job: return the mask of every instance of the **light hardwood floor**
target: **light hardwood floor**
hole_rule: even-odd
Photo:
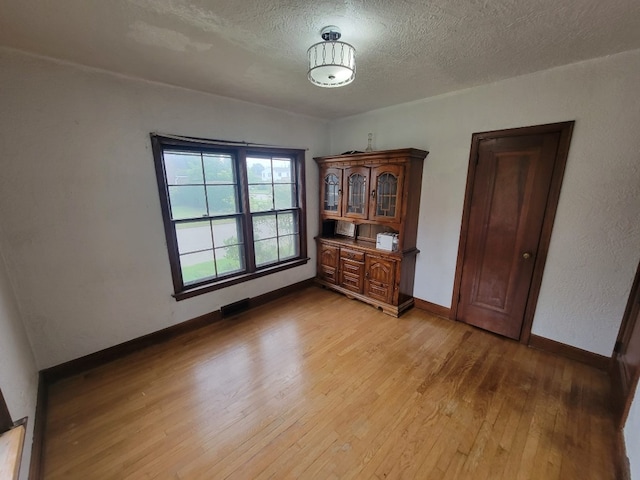
[[[396,320],[368,306],[313,286],[256,309],[181,336],[80,375],[60,381],[50,387],[44,470],[46,479],[397,479],[614,479],[614,427],[608,404],[609,386],[606,374],[581,364],[533,349],[462,324],[437,318],[415,308]]]

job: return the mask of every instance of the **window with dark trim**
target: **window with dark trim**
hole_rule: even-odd
[[[174,295],[178,300],[307,263],[304,166],[305,156],[303,150],[217,144],[213,141],[151,134],[151,138],[174,288]]]

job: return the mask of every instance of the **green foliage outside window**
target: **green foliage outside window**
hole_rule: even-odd
[[[251,278],[262,267],[271,266],[296,258],[306,262],[306,249],[302,247],[299,228],[302,212],[298,200],[298,169],[303,168],[304,153],[299,150],[212,146],[208,141],[151,135],[161,197],[165,224],[168,228],[167,241],[176,292],[187,291],[193,286],[226,284],[227,280],[240,276]],[[249,244],[245,241],[252,236],[246,228],[253,229],[254,239]],[[249,205],[247,212],[243,205]]]

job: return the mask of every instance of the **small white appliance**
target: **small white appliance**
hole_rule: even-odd
[[[376,248],[379,249],[389,251],[396,251],[398,247],[398,234],[390,232],[383,232],[377,234],[376,239]]]

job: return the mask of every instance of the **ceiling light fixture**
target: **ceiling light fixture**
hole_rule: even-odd
[[[328,26],[321,29],[321,34],[323,41],[312,45],[308,50],[309,67],[308,74],[308,79],[315,85],[322,87],[331,88],[344,86],[350,84],[355,78],[356,69],[355,54],[355,48],[350,44],[340,41],[341,33],[339,28],[335,26]]]

